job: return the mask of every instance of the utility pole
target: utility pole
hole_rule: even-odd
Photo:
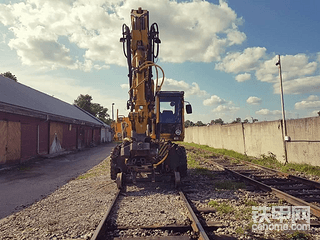
[[[114,121],[114,103],[112,103],[112,121]]]
[[[285,117],[284,102],[283,92],[282,75],[281,66],[280,55],[278,55],[278,61],[276,64],[279,68],[280,87],[281,99],[282,117],[282,135],[284,148],[284,152],[285,164],[288,163],[287,156],[286,141],[289,141],[289,137],[287,135],[286,121]]]

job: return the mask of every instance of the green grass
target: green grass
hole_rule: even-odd
[[[245,203],[246,206],[258,206],[258,203],[252,200],[247,200]]]
[[[235,232],[239,235],[244,235],[244,231],[243,228],[237,227],[239,228],[236,228]]]
[[[291,240],[306,240],[311,239],[311,236],[308,234],[300,232],[297,231],[297,232],[290,234],[289,233],[286,237],[286,239]]]
[[[21,166],[17,169],[19,169],[19,171],[27,171],[31,170],[31,167],[27,166]]]
[[[217,201],[212,200],[207,204],[210,206],[215,208],[217,212],[222,213],[220,214],[225,214],[230,213],[235,211],[235,210],[232,206],[227,203],[223,202],[222,203],[218,203]]]
[[[289,163],[284,166],[281,167],[281,171],[289,173],[293,171],[297,171],[307,173],[318,176],[320,176],[320,167],[316,166],[312,166],[307,164],[299,164]]]
[[[290,173],[295,172],[300,172],[313,175],[320,176],[320,166],[313,166],[306,164],[301,164],[289,163],[285,165],[277,160],[275,155],[270,152],[267,154],[263,154],[258,158],[250,157],[246,155],[236,152],[232,150],[222,149],[213,148],[206,145],[198,145],[200,144],[182,142],[181,145],[185,146],[187,150],[191,150],[195,148],[200,150],[200,156],[205,156],[205,158],[212,158],[218,155],[224,155],[226,159],[228,158],[234,163],[239,163],[239,160],[247,161],[263,166],[278,170],[284,172]]]
[[[246,187],[245,183],[241,182],[236,182],[229,180],[225,180],[221,181],[216,181],[213,183],[215,188],[218,189],[231,190],[235,190],[242,189],[246,188]]]
[[[103,161],[98,165],[91,169],[85,173],[81,175],[80,175],[76,178],[77,180],[82,179],[86,179],[106,174],[106,171],[109,171],[109,159],[107,159]]]

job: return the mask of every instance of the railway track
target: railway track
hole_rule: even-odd
[[[183,191],[175,189],[172,183],[169,187],[167,183],[136,183],[136,185],[127,185],[117,192],[110,206],[91,239],[93,240],[118,239],[126,238],[127,239],[170,239],[174,240],[199,239],[205,240],[209,238],[206,233],[197,216],[186,197]]]
[[[225,160],[215,160],[209,161],[216,166],[237,176],[265,191],[270,192],[279,198],[284,200],[293,205],[300,206],[309,206],[312,214],[317,217],[320,217],[320,183],[288,174],[272,169],[251,163],[239,160],[235,161],[223,159]]]
[[[164,183],[138,182],[133,185],[126,185],[115,197],[112,204],[101,221],[99,226],[91,239],[167,239],[224,239],[230,237],[240,238],[245,235],[249,235],[251,239],[274,239],[288,239],[286,233],[279,233],[257,232],[251,230],[252,216],[251,206],[289,206],[293,205],[300,206],[310,206],[311,214],[311,230],[305,233],[319,236],[319,220],[320,192],[319,183],[239,160],[227,159],[223,156],[207,156],[198,160],[200,165],[195,168],[188,169],[188,175],[182,182],[181,191],[176,189],[173,184]],[[241,184],[241,179],[250,184],[242,184],[241,188],[217,187],[217,183],[228,182]],[[286,203],[279,201],[279,199],[284,199]],[[213,206],[209,204],[219,204]]]

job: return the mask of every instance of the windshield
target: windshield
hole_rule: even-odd
[[[178,98],[167,98],[164,100],[165,99],[160,99],[160,122],[163,123],[180,123],[181,121],[181,104]]]

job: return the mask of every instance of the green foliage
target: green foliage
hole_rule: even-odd
[[[296,171],[303,172],[314,175],[319,176],[320,176],[320,167],[318,166],[313,166],[306,164],[299,164],[289,163],[281,167],[281,171],[291,173],[289,172]]]
[[[252,200],[247,200],[245,203],[246,206],[258,206],[258,203]]]
[[[84,95],[80,94],[76,100],[74,100],[74,104],[88,112],[107,124],[111,124],[111,120],[109,114],[107,113],[108,109],[109,108],[104,108],[104,107],[97,103],[92,103],[92,96],[88,95],[89,94]]]
[[[184,124],[185,126],[185,128],[187,128],[191,126],[195,126],[195,125],[192,121],[188,120],[186,120]]]
[[[211,124],[210,122],[211,126],[213,124],[224,124],[224,122],[220,117],[219,119],[211,120]]]
[[[305,240],[312,239],[310,235],[306,233],[295,231],[297,232],[295,232],[291,234],[289,234],[286,236],[288,240],[290,239],[291,240]]]
[[[198,122],[194,125],[197,126],[205,126],[205,124],[201,121],[196,121]]]
[[[16,83],[18,81],[16,76],[14,75],[9,71],[8,72],[2,73],[0,75],[11,79],[15,81]]]
[[[215,188],[218,189],[231,190],[235,190],[242,189],[246,187],[245,183],[241,182],[234,182],[230,180],[224,180],[222,181],[216,181],[213,183]]]
[[[204,126],[207,125],[202,122],[203,121],[198,121],[195,123],[191,122],[193,121],[187,120],[186,120],[184,124],[185,125],[185,129],[186,128],[193,126]]]
[[[232,123],[232,124],[237,123],[241,123],[241,118],[236,118]]]
[[[232,206],[227,203],[223,202],[222,203],[218,203],[217,201],[212,200],[207,204],[210,206],[215,208],[217,212],[222,213],[220,214],[225,214],[230,213],[234,211],[236,210],[232,207]]]
[[[244,233],[244,232],[243,228],[239,227],[237,228],[236,228],[235,232],[239,235],[243,235]]]
[[[206,145],[201,145],[193,143],[188,143],[184,142],[179,144],[183,145],[187,148],[195,148],[203,150],[209,152],[213,154],[217,154],[226,156],[226,160],[229,156],[231,158],[230,160],[235,163],[239,163],[239,159],[240,160],[251,162],[256,164],[274,169],[281,171],[290,173],[295,172],[301,172],[313,175],[320,176],[320,166],[313,166],[306,164],[301,164],[289,163],[285,165],[280,162],[276,159],[276,155],[271,152],[267,154],[263,154],[258,158],[250,157],[246,155],[236,152],[232,150],[222,149],[213,148]]]

